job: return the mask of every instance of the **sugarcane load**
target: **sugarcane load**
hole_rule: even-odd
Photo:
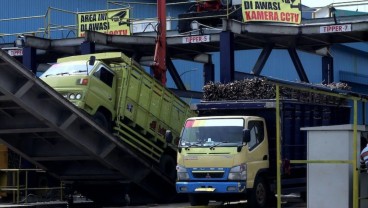
[[[203,100],[208,101],[233,100],[248,100],[271,99],[275,99],[276,95],[276,87],[274,83],[268,82],[266,78],[254,77],[256,78],[249,78],[241,80],[235,81],[225,84],[217,82],[211,82],[207,84],[203,87]],[[345,99],[335,97],[306,91],[302,91],[297,89],[292,89],[284,87],[280,87],[280,98],[285,99],[294,99],[301,102],[312,103],[328,104],[332,104],[345,103]],[[308,86],[312,86],[334,90],[332,89],[346,90],[350,91],[352,88],[345,83],[332,83],[328,84],[307,84]]]

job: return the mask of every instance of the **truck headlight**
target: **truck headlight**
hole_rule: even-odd
[[[79,93],[77,93],[75,97],[78,101],[79,100],[82,98],[82,95]]]
[[[70,100],[74,100],[75,98],[75,94],[71,93],[70,95],[69,93],[69,98]]]
[[[81,100],[82,96],[82,94],[80,93],[67,93],[69,94],[64,94],[63,96],[68,99],[71,100]]]
[[[246,169],[246,164],[240,164],[242,165],[232,167],[229,174],[228,179],[231,180],[246,180],[247,176]]]
[[[189,180],[189,175],[186,168],[183,167],[178,165],[177,167],[176,165],[177,175],[177,179],[180,180]]]

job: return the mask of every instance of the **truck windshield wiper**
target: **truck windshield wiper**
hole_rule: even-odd
[[[66,75],[71,73],[68,72],[62,72],[60,73],[55,74],[57,75]]]
[[[202,144],[202,142],[196,142],[192,143],[187,143],[189,144],[186,143],[187,146],[185,146],[186,151],[187,150],[191,147],[196,146],[200,146],[198,145]]]
[[[78,73],[87,72],[87,70],[76,70],[78,71],[73,71],[73,73]]]
[[[210,148],[212,151],[215,147],[221,145],[219,144],[229,143],[229,141],[221,141],[223,142],[218,142],[218,143],[211,146],[210,147]]]

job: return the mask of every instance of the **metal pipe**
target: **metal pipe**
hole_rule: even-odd
[[[48,8],[51,10],[53,10],[67,13],[74,14],[78,14],[78,12],[75,12],[62,9],[51,7]]]
[[[37,16],[23,17],[14,18],[0,19],[0,22],[5,21],[21,20],[29,19],[38,18],[43,18],[46,16],[42,15]]]
[[[281,135],[280,122],[280,88],[278,84],[276,84],[276,161],[277,173],[276,177],[277,181],[277,208],[281,208],[281,154],[281,146],[280,148],[281,142],[281,138],[280,133]]]
[[[353,160],[352,168],[353,170],[353,208],[358,208],[359,204],[359,188],[358,190],[359,184],[358,172],[357,163],[357,139],[358,141],[357,135],[358,137],[357,130],[357,121],[358,123],[357,108],[358,108],[357,99],[354,99],[354,107],[353,112],[354,110],[353,121],[353,156],[352,154]]]

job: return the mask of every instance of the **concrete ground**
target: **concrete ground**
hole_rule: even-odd
[[[285,208],[305,208],[307,207],[307,203],[302,200],[299,196],[295,195],[288,195],[282,197],[282,207]],[[196,208],[249,208],[246,201],[234,202],[222,204],[218,202],[212,201],[211,200],[209,206],[193,206]],[[178,203],[174,204],[155,204],[140,206],[128,206],[126,207],[133,208],[156,208],[160,207],[167,208],[187,208],[191,207],[189,203]],[[271,208],[276,208],[277,206],[273,207],[268,207]],[[114,208],[112,207],[107,207],[110,208]]]

